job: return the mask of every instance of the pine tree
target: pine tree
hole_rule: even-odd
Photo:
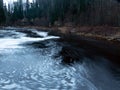
[[[0,0],[0,23],[6,22],[5,21],[6,19],[4,10],[3,5],[3,0]]]
[[[23,4],[22,0],[18,0],[18,17],[19,19],[23,19],[24,18],[23,11]]]
[[[26,0],[26,4],[25,17],[28,19],[30,19],[29,15],[29,11],[30,5],[29,0]]]

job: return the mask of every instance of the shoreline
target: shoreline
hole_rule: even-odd
[[[35,29],[43,31],[48,31],[50,35],[57,35],[61,36],[60,42],[66,42],[72,44],[73,44],[73,45],[76,49],[77,47],[79,48],[90,49],[90,51],[94,51],[99,54],[104,56],[106,58],[110,60],[110,62],[111,62],[119,67],[120,63],[120,41],[115,39],[117,38],[113,36],[117,36],[116,34],[120,35],[119,32],[120,32],[120,28],[117,27],[118,30],[119,29],[117,33],[117,30],[115,32],[114,35],[112,35],[110,32],[111,36],[108,38],[107,39],[107,36],[109,36],[109,33],[105,38],[105,34],[103,37],[97,37],[97,35],[95,34],[91,34],[90,36],[88,35],[89,33],[88,31],[88,34],[85,33],[82,35],[76,32],[82,32],[80,31],[75,31],[75,28],[73,27],[33,27],[35,26],[31,27],[27,26],[29,27],[21,27],[24,28],[28,28]],[[116,29],[116,26],[115,28],[111,29],[112,30]],[[112,39],[108,39],[110,38],[114,38],[111,40]],[[99,27],[102,28],[104,27]],[[66,28],[68,29],[63,29]],[[106,26],[105,28],[107,28]],[[110,26],[109,28],[111,28]],[[79,29],[81,29],[80,27]]]
[[[14,27],[29,29],[29,28],[34,29],[45,31],[48,31],[52,33],[56,34],[56,33],[60,35],[62,34],[63,35],[73,35],[87,38],[100,41],[104,41],[108,42],[112,44],[116,44],[116,45],[120,46],[120,27],[103,26],[88,26],[74,27],[70,26],[54,27],[50,27],[34,26],[16,26]]]
[[[73,27],[46,27],[30,26],[14,26],[14,27],[26,29],[36,29],[42,31],[48,31],[49,33],[49,35],[57,35],[61,36],[61,39],[59,41],[64,43],[65,42],[66,42],[72,45],[76,48],[82,48],[87,49],[91,51],[97,51],[95,52],[104,56],[104,57],[110,59],[111,62],[119,66],[120,64],[120,41],[106,39],[105,35],[104,37],[97,37],[97,35],[96,34],[92,34],[89,36],[88,34],[91,32],[87,32],[87,33],[83,31],[81,31],[85,34],[82,35],[76,32],[81,32],[79,31],[75,31],[75,28]],[[118,30],[119,28],[118,32],[120,31],[119,27]],[[80,27],[79,29],[81,29]],[[113,36],[112,34],[111,36]],[[119,36],[119,33],[118,34]]]
[[[43,31],[47,31],[54,34],[58,34],[63,36],[67,35],[65,36],[69,35],[73,35],[87,38],[100,41],[104,41],[108,42],[112,44],[116,44],[116,45],[120,46],[120,27],[104,26],[82,26],[78,27],[66,26],[56,27],[58,26],[54,27],[50,27],[36,26],[11,26],[10,27],[14,27],[26,29],[35,29]],[[9,26],[1,27],[0,25],[0,29],[1,28],[9,27]]]
[[[74,35],[80,37],[88,38],[89,39],[101,41],[116,45],[120,47],[120,27],[104,26],[81,26],[77,27],[79,26],[74,27],[70,26],[65,26],[57,27],[59,26],[54,27],[50,27],[38,26],[0,26],[0,28],[10,27],[14,27],[26,29],[35,29],[43,31],[47,31],[55,35],[65,36]]]

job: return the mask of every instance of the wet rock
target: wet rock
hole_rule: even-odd
[[[82,62],[82,61],[84,57],[84,52],[82,50],[68,46],[64,46],[66,47],[63,47],[60,53],[58,54],[61,55],[63,59],[62,62],[67,64],[71,64],[78,61],[81,62]]]

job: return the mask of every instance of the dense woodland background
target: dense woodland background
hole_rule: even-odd
[[[50,26],[54,25],[58,26],[67,25],[75,25],[90,26],[88,25],[96,26],[105,25],[116,26],[120,26],[120,0],[33,0],[33,2],[31,3],[27,0],[24,3],[23,0],[18,0],[18,1],[11,4],[5,5],[7,4],[3,4],[3,0],[0,0],[0,23],[6,25],[33,25],[46,26]]]

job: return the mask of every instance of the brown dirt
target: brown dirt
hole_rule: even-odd
[[[102,26],[88,27],[90,26],[86,27],[88,26],[83,26],[81,27],[74,27],[76,28],[72,27],[59,27],[58,30],[59,30],[63,33],[73,33],[77,35],[88,37],[99,39],[104,39],[110,41],[116,41],[120,42],[120,27],[116,27],[104,26]]]
[[[54,27],[49,27],[35,26],[27,26],[23,27],[22,25],[22,28],[31,28],[41,30],[51,30],[55,32],[59,32],[58,31],[63,34],[73,34],[75,35],[87,37],[99,40],[106,40],[111,42],[116,43],[120,45],[120,27],[105,26],[78,26],[74,27],[70,26]]]

